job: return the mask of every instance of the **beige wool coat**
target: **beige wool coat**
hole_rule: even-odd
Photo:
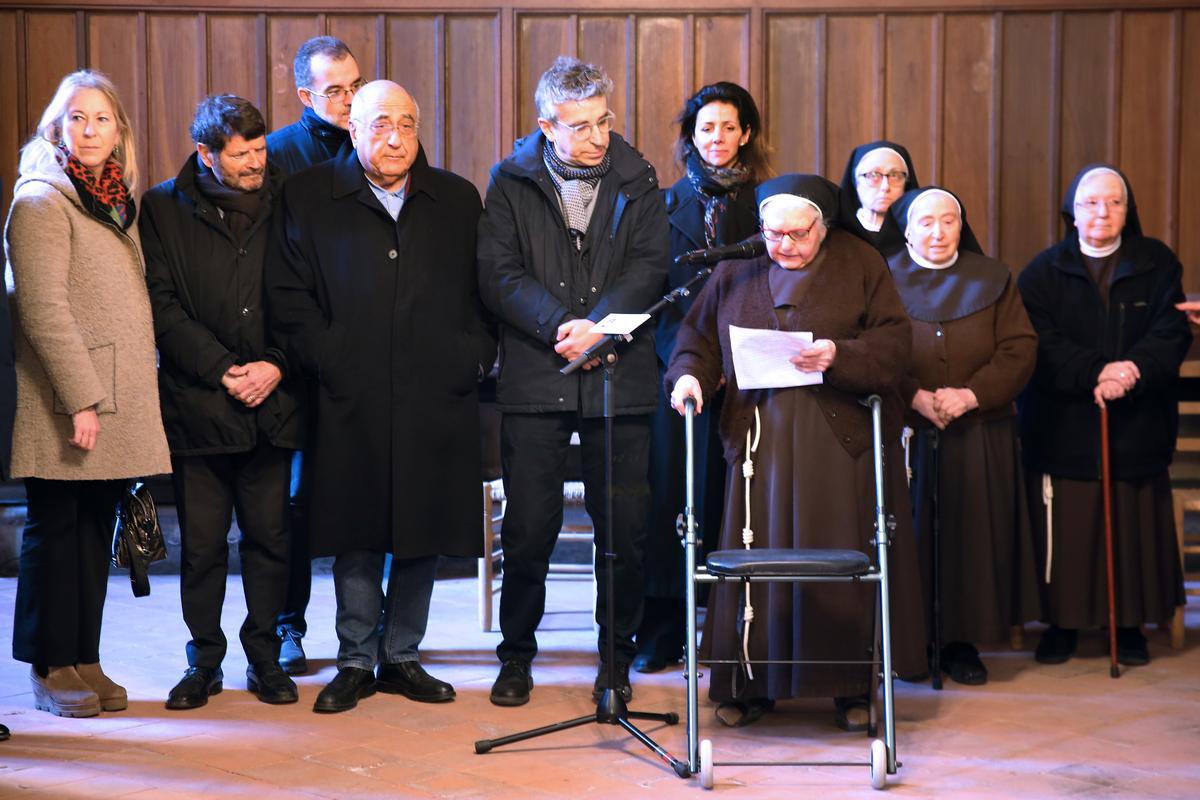
[[[91,480],[139,477],[170,472],[170,458],[160,414],[154,333],[137,228],[122,232],[88,213],[63,168],[56,147],[37,140],[23,151],[11,209],[5,228],[5,251],[13,283],[13,319],[17,383],[17,402],[12,455],[12,476],[64,480]],[[96,405],[101,426],[94,450],[85,451],[68,444],[73,434],[73,413]]]

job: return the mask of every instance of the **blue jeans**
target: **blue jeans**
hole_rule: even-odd
[[[385,596],[382,585],[386,553],[358,550],[336,556],[333,571],[337,606],[336,629],[339,640],[338,669],[353,667],[372,671],[377,663],[390,664],[418,660],[418,647],[425,634],[438,557],[434,556],[410,559],[393,558]],[[381,610],[384,619],[380,625]]]

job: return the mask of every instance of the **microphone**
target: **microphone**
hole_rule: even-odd
[[[765,241],[754,237],[735,244],[714,248],[694,250],[676,257],[675,264],[679,265],[700,264],[715,264],[721,261],[731,259],[744,259],[753,258],[766,253]]]

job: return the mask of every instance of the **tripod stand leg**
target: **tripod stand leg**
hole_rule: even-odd
[[[628,711],[625,716],[629,719],[638,719],[663,722],[670,725],[677,724],[679,719],[678,714],[674,712],[650,712]]]
[[[595,722],[597,721],[595,713],[581,717],[494,739],[477,740],[474,745],[476,754],[488,753],[493,748],[510,744]]]
[[[682,778],[688,778],[691,774],[687,763],[675,758],[626,719],[622,718],[617,720],[617,723],[634,737],[657,755],[665,762],[670,765],[677,775]],[[667,716],[665,715],[651,715],[641,714],[638,718],[645,718],[649,716]],[[628,716],[635,716],[632,712]]]

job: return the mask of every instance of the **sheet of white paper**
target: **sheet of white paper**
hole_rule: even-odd
[[[805,331],[800,332],[745,328],[731,325],[729,329],[731,345],[738,388],[746,389],[777,388],[823,384],[823,372],[801,372],[789,360],[813,343],[813,333]]]
[[[625,335],[630,334],[643,323],[651,317],[647,314],[629,314],[613,313],[608,315],[595,325],[590,332],[600,334]]]

